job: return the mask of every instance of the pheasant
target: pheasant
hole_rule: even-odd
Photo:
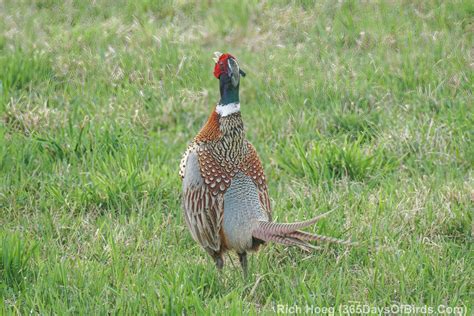
[[[272,213],[266,180],[260,159],[254,147],[246,138],[240,111],[239,92],[240,78],[246,75],[239,65],[235,57],[230,54],[215,53],[214,76],[219,80],[220,92],[220,101],[209,116],[207,122],[187,148],[181,160],[179,173],[182,180],[184,214],[186,223],[194,240],[200,244],[214,260],[217,267],[220,271],[224,264],[223,253],[232,250],[237,252],[245,276],[247,272],[247,251],[258,251],[260,245],[270,241],[290,246],[298,246],[306,250],[314,247],[307,241],[325,241],[346,244],[351,242],[308,233],[298,230],[315,223],[329,212],[303,222],[287,223],[272,223]]]

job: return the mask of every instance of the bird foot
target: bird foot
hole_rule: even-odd
[[[216,266],[219,271],[221,271],[223,269],[224,263],[223,258],[221,257],[216,257],[215,260]]]

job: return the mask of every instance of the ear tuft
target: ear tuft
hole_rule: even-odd
[[[216,51],[215,53],[214,51],[214,55],[213,59],[215,63],[217,63],[219,59],[223,54],[223,53]]]

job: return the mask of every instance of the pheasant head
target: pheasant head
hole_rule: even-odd
[[[219,52],[214,52],[215,56],[214,59],[216,63],[214,69],[214,76],[219,80],[220,88],[220,92],[221,98],[219,102],[219,105],[235,104],[239,103],[239,95],[240,75],[245,76],[245,72],[241,70],[239,65],[235,57],[228,53],[223,54]]]
[[[245,72],[241,69],[235,57],[228,53],[224,54],[215,51],[214,56],[215,65],[214,68],[214,76],[219,79],[220,95],[220,100],[211,114],[206,123],[195,138],[196,141],[202,142],[231,141],[240,144],[236,147],[230,147],[226,145],[226,152],[232,149],[238,148],[239,150],[243,147],[244,133],[243,123],[240,114],[240,110],[239,89],[241,76],[246,76]]]

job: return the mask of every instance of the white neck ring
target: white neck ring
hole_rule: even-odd
[[[216,107],[216,112],[222,117],[224,117],[235,113],[240,112],[240,103],[228,103],[230,104],[221,105],[223,104],[218,104]]]

